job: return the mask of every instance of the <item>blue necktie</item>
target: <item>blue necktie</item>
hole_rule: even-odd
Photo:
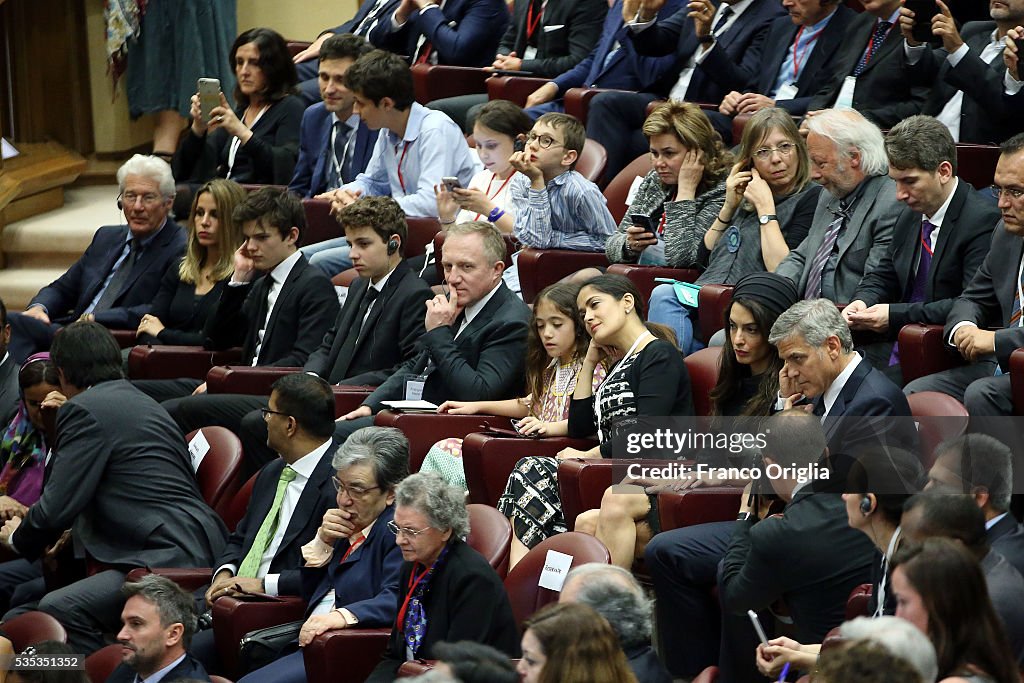
[[[879,20],[876,25],[873,35],[865,51],[853,72],[853,77],[858,77],[862,72],[885,40],[892,25],[891,22]]]

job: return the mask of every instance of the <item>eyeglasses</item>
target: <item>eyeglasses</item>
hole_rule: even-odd
[[[351,485],[345,485],[337,476],[332,476],[331,479],[336,491],[340,492],[343,491],[352,499],[359,499],[367,495],[370,491],[379,489],[380,486],[366,487]]]
[[[764,147],[756,150],[752,155],[759,160],[764,161],[770,159],[773,154],[777,152],[783,157],[788,157],[794,152],[796,145],[788,142],[784,142],[775,147]]]
[[[990,186],[990,190],[993,196],[998,199],[1005,195],[1009,199],[1017,200],[1024,196],[1024,189],[1018,188],[1003,188],[994,184]]]
[[[531,131],[526,138],[527,143],[531,143],[536,142],[541,148],[546,149],[551,148],[553,145],[562,146],[562,143],[559,143],[549,135],[545,134],[538,135]]]
[[[283,412],[270,409],[268,408],[260,408],[261,413],[264,420],[268,419],[268,416],[272,414],[277,415],[281,415],[290,417],[290,415]]]
[[[429,526],[419,530],[416,530],[405,527],[400,527],[392,520],[387,523],[387,527],[391,532],[397,536],[400,532],[408,537],[414,538],[427,531],[431,528]]]
[[[119,197],[126,205],[131,206],[135,205],[140,198],[145,206],[152,206],[160,202],[163,198],[160,194],[152,193],[146,193],[141,195],[133,192],[124,192]]]

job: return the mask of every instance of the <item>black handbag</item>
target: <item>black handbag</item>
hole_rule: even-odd
[[[290,645],[297,645],[299,632],[306,620],[299,620],[252,631],[241,638],[239,646],[239,664],[243,671],[247,673],[267,665],[278,659]]]

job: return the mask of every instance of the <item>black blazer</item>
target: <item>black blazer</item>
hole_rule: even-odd
[[[98,562],[123,568],[144,567],[206,567],[221,550],[227,533],[223,524],[201,497],[181,430],[159,404],[124,380],[112,380],[95,385],[61,405],[57,413],[56,438],[49,474],[40,499],[32,505],[12,539],[19,554],[34,560],[69,527],[88,555]]]
[[[921,233],[922,213],[904,212],[895,223],[892,242],[878,267],[866,272],[853,298],[870,306],[879,303],[889,303],[889,337],[894,340],[903,326],[910,323],[943,324],[956,299],[967,286],[987,254],[993,229],[1000,219],[1000,211],[993,203],[961,178],[944,217],[935,247],[923,302],[904,303],[912,288],[921,251]]]
[[[859,76],[853,96],[853,108],[882,128],[889,128],[905,118],[920,113],[928,94],[928,87],[917,82],[906,69],[903,51],[904,39],[898,27],[894,26]],[[830,83],[814,96],[807,107],[809,111],[833,107],[846,77],[851,76],[875,29],[877,17],[867,12],[862,12],[850,22],[846,39],[836,60],[834,73]]]
[[[1016,519],[1012,513],[1008,513],[986,532],[987,540],[992,549],[996,551],[1020,572],[1024,573],[1024,528]]]
[[[44,305],[52,322],[59,323],[73,322],[79,318],[102,286],[121,253],[128,236],[128,225],[100,227],[85,252],[62,276],[38,292],[29,305]],[[96,321],[110,328],[129,329],[137,327],[143,314],[148,313],[166,270],[180,258],[185,246],[185,231],[169,217],[164,226],[138,257],[111,308],[94,314]]]
[[[417,350],[417,343],[424,333],[425,302],[434,296],[429,287],[403,259],[389,277],[382,292],[374,303],[357,339],[352,339],[360,330],[359,308],[371,284],[368,279],[360,278],[351,284],[348,296],[331,329],[327,332],[318,348],[309,357],[304,366],[305,371],[314,373],[333,384],[380,385],[397,370],[400,364],[413,357]]]
[[[996,25],[992,20],[966,23],[962,28],[961,37],[970,49],[955,68],[950,66],[945,50],[924,49],[921,59],[915,65],[908,65],[908,71],[923,84],[932,87],[922,113],[936,117],[952,97],[961,89],[964,93],[960,117],[959,142],[983,144],[999,144],[1021,130],[1020,121],[1009,105],[1011,101],[1021,102],[1024,98],[1021,94],[1011,97],[1005,95],[1003,81],[1006,70],[1002,58],[997,56],[990,65],[981,60],[981,53],[988,44]]]
[[[13,357],[8,357],[5,361],[0,358],[0,396],[0,422],[6,427],[12,420],[19,408],[20,394],[19,376],[20,367]]]
[[[289,95],[273,104],[251,128],[253,135],[245,145],[239,146],[230,178],[240,183],[287,185],[292,177],[299,145],[299,131],[305,105],[301,98]],[[216,177],[227,178],[230,142],[232,137],[223,128],[198,138],[189,127],[172,160],[173,175],[179,182],[202,183]],[[236,107],[235,112],[240,120],[244,116],[245,107]]]
[[[425,333],[421,338],[421,352],[408,360],[363,402],[375,412],[383,408],[382,401],[404,399],[405,378],[422,374],[430,362],[434,366],[424,385],[423,399],[439,404],[448,399],[467,401],[507,399],[521,394],[523,386],[527,328],[531,314],[525,303],[508,289],[504,282],[498,282],[498,290],[456,340],[454,326],[443,326]]]
[[[413,12],[406,23],[396,31],[392,28],[391,17],[393,13],[381,18],[367,36],[368,40],[379,48],[388,50],[415,60],[420,36],[431,42],[439,64],[458,66],[491,66],[499,43],[510,21],[510,14],[504,0],[447,0],[439,11]]]
[[[784,599],[792,617],[796,631],[795,638],[802,642],[821,642],[829,630],[844,622],[847,597],[853,588],[870,580],[870,565],[878,555],[868,536],[848,526],[844,503],[838,494],[812,493],[805,489],[798,492],[782,513],[758,522],[754,519],[736,523],[730,545],[723,560],[718,586],[723,609],[734,614],[767,608],[780,598]]]
[[[294,265],[280,291],[267,326],[257,365],[270,365],[290,367],[302,366],[323,337],[339,310],[337,297],[331,281],[318,268],[310,266],[303,255]],[[267,298],[271,284],[270,272],[253,282],[235,287],[229,285],[225,287],[215,315],[211,317],[205,332],[207,349],[222,349],[243,345],[243,364],[251,364],[254,357],[260,329],[266,316]]]
[[[993,232],[990,248],[981,266],[963,293],[954,303],[946,320],[944,338],[948,341],[955,325],[962,321],[972,322],[982,329],[1003,326],[995,332],[995,355],[1004,373],[1009,371],[1009,356],[1015,349],[1024,347],[1024,328],[1018,326],[1006,327],[1009,323],[1017,293],[1018,276],[1024,245],[1022,238],[1008,233],[1001,220]]]
[[[460,539],[451,543],[444,567],[433,576],[431,585],[422,602],[427,616],[427,630],[416,658],[435,659],[432,649],[437,642],[470,640],[492,646],[513,658],[520,657],[519,634],[508,597],[501,580],[483,557]],[[406,647],[400,625],[396,623],[393,627],[389,643],[382,660],[368,679],[366,683],[392,683],[402,662],[406,661]],[[399,579],[398,605],[405,601],[412,571],[412,563],[404,563]]]
[[[302,116],[298,157],[288,189],[305,198],[317,195],[326,191],[332,156],[330,143],[333,118],[332,113],[327,111],[323,102],[319,102],[307,108]],[[361,119],[358,126],[351,135],[355,135],[354,144],[351,152],[350,177],[342,177],[343,183],[352,182],[359,173],[364,171],[371,157],[378,135],[378,131],[371,131]]]
[[[172,683],[179,681],[192,679],[209,683],[210,679],[202,664],[190,655],[186,654],[185,659],[170,671],[161,679],[161,683]],[[136,671],[122,662],[114,670],[106,680],[106,683],[133,683],[136,679]]]
[[[336,506],[336,492],[330,477],[334,474],[332,461],[335,445],[333,441],[322,456],[304,487],[292,515],[288,520],[284,536],[270,565],[269,572],[279,574],[278,592],[283,595],[300,595],[302,586],[300,568],[303,564],[301,547],[313,538],[320,526],[325,511]],[[286,464],[283,459],[278,458],[260,468],[245,514],[229,537],[226,546],[214,564],[214,569],[226,564],[232,564],[237,568],[243,561],[254,542],[259,529],[267,515],[274,500],[280,476]]]
[[[586,57],[599,40],[608,5],[604,0],[566,0],[555,3],[547,2],[542,17],[535,28],[534,36],[537,48],[537,58],[522,61],[521,70],[532,73],[535,77],[553,78],[572,68]],[[535,12],[540,11],[540,2],[533,3],[529,0],[523,0],[514,4],[512,21],[498,48],[498,54],[507,54],[514,51],[521,59],[527,46],[528,9],[536,3]]]
[[[145,334],[138,336],[136,344],[202,345],[204,338],[203,331],[211,315],[216,308],[226,281],[218,281],[211,290],[197,299],[194,284],[183,282],[179,276],[180,260],[167,268],[149,314],[157,317],[166,327],[156,336]]]
[[[719,39],[700,65],[695,69],[687,90],[687,99],[696,102],[718,103],[729,91],[745,89],[754,78],[761,65],[763,51],[771,22],[784,13],[781,5],[773,0],[755,0]],[[676,53],[676,65],[668,71],[667,76],[652,88],[652,92],[667,97],[684,65],[700,46],[693,27],[693,22],[687,16],[689,10],[685,6],[665,21],[660,21],[639,33],[628,33],[638,54],[655,56]]]

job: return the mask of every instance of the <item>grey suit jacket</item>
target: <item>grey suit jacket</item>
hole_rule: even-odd
[[[1018,273],[1024,248],[1024,240],[1007,232],[1001,220],[994,230],[988,255],[963,293],[955,302],[946,320],[944,336],[948,340],[956,324],[963,321],[971,322],[981,328],[1004,326],[995,332],[995,354],[1003,371],[1008,371],[1009,356],[1016,349],[1024,346],[1024,328],[1018,326],[1008,327],[1014,303],[1017,296]]]
[[[865,179],[861,195],[854,202],[851,216],[837,241],[838,259],[833,276],[832,288],[837,303],[850,303],[864,274],[879,266],[892,240],[895,224],[907,207],[896,199],[894,182],[887,176],[876,176]],[[821,192],[809,235],[778,266],[775,272],[792,280],[802,294],[805,290],[816,251],[823,242],[827,228],[834,218],[833,209],[838,209],[839,199],[827,192]],[[829,290],[828,283],[823,283],[825,291]]]
[[[34,559],[66,529],[71,528],[77,544],[95,561],[124,569],[136,567],[208,567],[224,545],[227,529],[200,496],[183,435],[169,415],[157,403],[123,379],[99,383],[66,402],[57,412],[57,434],[50,474],[41,498],[32,506],[12,538],[17,551],[28,559]]]
[[[0,364],[0,425],[7,426],[13,418],[17,411],[20,398],[20,390],[18,378],[20,370],[18,364],[13,357],[9,357]]]

